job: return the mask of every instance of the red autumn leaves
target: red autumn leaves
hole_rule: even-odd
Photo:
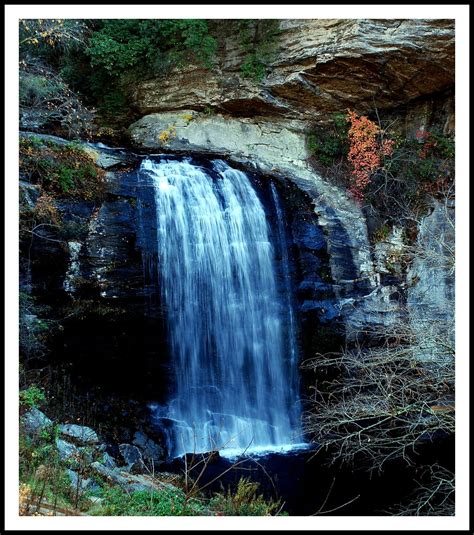
[[[418,153],[418,155],[421,159],[425,159],[433,148],[437,146],[436,140],[432,139],[432,134],[424,129],[419,129],[416,133],[416,138],[419,143],[422,143],[422,146]]]
[[[382,165],[383,158],[391,156],[393,152],[394,140],[384,140],[382,137],[383,132],[379,126],[365,116],[358,116],[354,111],[348,110],[347,119],[350,124],[348,133],[349,145],[348,160],[352,168],[352,175],[353,179],[350,191],[355,198],[359,201],[363,201],[365,194],[365,190],[370,183],[371,177]]]

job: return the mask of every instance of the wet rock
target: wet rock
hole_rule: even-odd
[[[340,316],[340,309],[337,308],[332,300],[323,300],[319,301],[313,300],[307,300],[302,303],[301,312],[316,311],[321,323],[326,323]]]
[[[37,201],[41,193],[41,189],[39,185],[32,184],[25,180],[20,180],[19,185],[20,190],[19,195],[20,207],[28,209],[34,209]]]
[[[69,241],[68,244],[69,253],[70,255],[69,266],[65,276],[65,279],[63,284],[64,290],[70,294],[73,294],[76,290],[76,280],[80,273],[80,266],[79,257],[82,246],[81,242],[75,241]]]
[[[118,485],[127,492],[157,490],[166,485],[148,475],[136,475],[120,469],[119,468],[111,469],[98,462],[94,462],[90,466],[92,470],[110,482]]]
[[[188,462],[189,466],[210,465],[220,464],[222,458],[218,450],[211,451],[200,453],[189,453],[185,454],[186,461]]]
[[[333,287],[331,284],[320,281],[303,280],[300,284],[298,288],[299,291],[305,291],[310,290],[314,292],[319,292],[324,293],[332,291]]]
[[[162,147],[158,135],[170,124],[176,124],[176,135],[167,142],[167,150],[177,151],[190,150],[203,153],[220,154],[255,172],[284,181],[288,179],[312,199],[319,226],[315,226],[301,221],[294,229],[295,241],[299,240],[303,247],[299,254],[324,249],[329,256],[331,278],[341,289],[339,297],[344,297],[353,281],[365,280],[368,295],[378,283],[374,276],[373,265],[365,218],[360,208],[346,192],[322,179],[308,164],[304,129],[293,123],[290,131],[288,125],[282,122],[261,121],[257,124],[238,118],[210,117],[197,117],[189,122],[183,122],[179,112],[147,115],[129,127],[132,138],[139,145],[156,148]],[[313,255],[308,255],[308,273],[316,273],[318,258]]]
[[[301,222],[297,225],[293,225],[292,233],[296,244],[303,248],[311,250],[321,250],[326,248],[326,240],[321,228],[313,224],[305,222]]]
[[[133,439],[133,443],[136,447],[140,449],[144,460],[147,461],[152,462],[155,467],[163,462],[165,457],[165,453],[162,447],[157,444],[149,437],[144,433],[138,430],[134,435]]]
[[[117,467],[116,461],[115,461],[113,457],[106,452],[104,452],[101,457],[101,462],[106,468],[113,469]]]
[[[120,444],[119,447],[120,452],[126,464],[126,470],[130,472],[139,472],[143,470],[144,466],[142,455],[140,451],[136,446],[128,444]]]
[[[136,209],[125,199],[104,202],[94,215],[89,219],[87,237],[85,241],[87,256],[84,260],[87,270],[90,274],[90,280],[94,282],[98,289],[102,298],[115,299],[128,296],[136,290],[142,281],[142,266],[134,246],[137,232]]]
[[[47,417],[43,412],[36,408],[32,408],[23,415],[21,419],[22,424],[26,432],[34,434],[38,434],[45,429],[52,428],[53,424],[52,420]]]
[[[75,471],[67,468],[67,473],[69,477],[71,485],[71,489],[76,493],[79,489],[79,494],[82,494],[87,491],[90,492],[96,492],[100,491],[100,486],[93,480],[89,478],[84,478]]]
[[[218,67],[215,74],[193,65],[173,71],[165,80],[148,80],[138,84],[133,97],[143,117],[129,127],[130,137],[136,145],[168,152],[219,155],[264,175],[289,180],[311,196],[323,235],[317,236],[309,226],[296,237],[304,279],[315,282],[322,263],[308,252],[326,249],[329,256],[329,270],[323,280],[333,284],[334,303],[350,332],[356,325],[386,323],[397,317],[396,302],[387,297],[394,290],[383,286],[393,284],[392,280],[381,279],[380,274],[391,277],[390,267],[377,272],[381,257],[372,258],[365,217],[346,192],[329,184],[309,166],[306,136],[314,124],[328,122],[333,112],[344,112],[349,107],[361,113],[377,110],[399,110],[405,136],[423,126],[428,129],[430,118],[438,114],[445,133],[453,129],[454,25],[451,20],[376,20],[368,19],[296,20],[279,21],[280,33],[275,40],[276,52],[263,81],[257,86],[239,74],[245,53],[233,34],[223,35]],[[329,292],[308,296],[308,301],[329,300]],[[159,138],[164,131],[173,132],[164,144]],[[341,72],[350,72],[351,76],[341,76]],[[211,108],[214,114],[202,112]]]
[[[58,451],[61,460],[70,460],[72,459],[77,460],[79,456],[78,448],[74,444],[70,443],[58,438],[56,441],[56,447]]]
[[[83,426],[75,424],[64,424],[60,426],[60,434],[71,439],[76,443],[82,445],[99,444],[99,439],[95,431],[87,426]]]

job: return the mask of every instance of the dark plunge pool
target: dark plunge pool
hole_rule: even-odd
[[[454,458],[454,441],[446,439],[424,445],[419,452],[419,464],[410,466],[403,460],[390,462],[379,472],[370,471],[367,466],[332,463],[329,453],[316,449],[283,453],[274,453],[259,457],[228,459],[218,456],[187,456],[187,464],[190,476],[210,495],[214,492],[235,488],[241,477],[260,482],[259,491],[268,499],[281,500],[283,512],[293,516],[329,515],[334,516],[370,516],[395,515],[398,504],[408,504],[411,494],[423,480],[425,470],[422,465],[438,463],[450,468]],[[161,469],[179,473],[186,471],[186,464],[183,457],[167,463]]]

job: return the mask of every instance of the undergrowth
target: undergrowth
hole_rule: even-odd
[[[61,145],[48,141],[44,142],[39,138],[29,137],[20,139],[20,171],[31,182],[40,186],[43,192],[54,197],[82,199],[88,201],[102,198],[105,192],[104,171],[95,165],[92,159],[76,144],[72,143]]]

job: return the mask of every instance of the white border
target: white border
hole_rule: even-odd
[[[230,530],[341,530],[467,530],[469,526],[469,458],[468,393],[469,359],[469,250],[469,152],[469,5],[463,5],[270,5],[180,5],[136,5],[5,5],[6,95],[5,151],[6,155],[5,192],[5,229],[6,259],[5,272],[6,290],[5,315],[6,319],[5,368],[6,476],[5,487],[6,529],[11,530]],[[456,515],[452,517],[281,517],[277,518],[183,517],[17,517],[18,503],[18,294],[18,191],[16,178],[18,174],[18,24],[19,18],[293,18],[455,18],[456,22],[456,185],[457,192],[456,225],[457,273],[456,278],[456,342],[457,346],[456,387],[457,430],[456,443]]]

